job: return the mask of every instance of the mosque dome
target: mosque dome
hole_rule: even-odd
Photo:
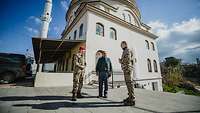
[[[119,2],[118,3],[126,6],[131,10],[132,10],[139,20],[140,19],[141,19],[140,11],[139,10],[136,3],[136,0],[109,0],[109,1],[107,0],[72,0],[70,4],[69,8],[66,15],[66,20],[69,20],[70,16],[69,18],[69,15],[72,14],[73,10],[79,5],[82,3],[90,3],[94,2],[92,3],[97,2],[104,2],[109,4],[110,1]],[[112,5],[111,3],[110,5]]]

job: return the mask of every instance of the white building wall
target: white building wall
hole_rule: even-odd
[[[120,48],[121,41],[127,41],[130,49],[134,51],[137,62],[136,63],[136,76],[134,79],[139,83],[143,85],[145,89],[153,90],[152,89],[152,82],[157,82],[158,84],[158,90],[162,92],[162,82],[159,61],[158,52],[156,43],[155,39],[153,39],[147,36],[129,29],[123,26],[104,18],[90,12],[87,12],[76,24],[71,30],[69,34],[65,37],[69,39],[70,35],[72,40],[74,36],[74,31],[77,30],[77,39],[79,39],[79,28],[82,23],[84,24],[84,40],[86,37],[86,60],[87,64],[86,71],[86,80],[85,82],[87,83],[92,80],[98,78],[95,76],[90,76],[93,70],[94,71],[95,71],[96,63],[96,52],[99,50],[103,50],[107,51],[108,55],[111,59],[113,66],[114,71],[121,71],[122,73],[121,66],[118,61],[118,60],[121,56],[122,52],[121,46]],[[129,19],[128,14],[132,13],[131,17],[132,21],[131,24],[136,25],[144,29],[144,30],[148,30],[146,28],[142,27],[137,19],[138,19],[132,11],[124,5],[115,1],[106,1],[108,0],[104,1],[106,2],[116,8],[117,8],[117,11],[110,10],[109,12],[114,15],[122,19],[123,21],[124,17],[122,15],[124,12],[126,16],[126,21],[129,22],[128,19]],[[104,37],[103,37],[96,35],[96,24],[97,22],[102,23],[104,26]],[[117,40],[112,39],[108,36],[110,36],[110,32],[109,31],[110,27],[112,27],[116,29],[117,33]],[[123,81],[124,79],[123,75],[114,75],[114,80],[117,81]],[[147,61],[148,57],[151,61],[152,67],[152,72],[148,72]],[[153,60],[156,60],[158,69],[158,72],[154,72]],[[145,44],[145,40],[149,40],[148,41],[150,45],[150,50],[147,49]],[[105,10],[105,6],[98,4],[97,7],[101,9],[101,10]],[[153,42],[155,46],[156,51],[153,51],[151,44],[151,42]],[[74,12],[79,7],[76,7],[72,12],[73,17],[74,19]]]
[[[113,64],[113,67],[114,71],[123,71],[121,70],[121,66],[118,61],[118,60],[121,56],[122,52],[121,46],[120,48],[121,41],[127,41],[130,49],[135,51],[135,55],[137,60],[136,65],[136,80],[146,79],[159,78],[161,77],[160,71],[160,69],[158,73],[154,72],[148,72],[147,63],[147,58],[151,59],[152,63],[152,68],[153,66],[153,60],[154,58],[157,62],[159,68],[159,61],[158,57],[157,48],[156,49],[156,51],[151,50],[153,49],[147,50],[145,44],[145,40],[147,40],[150,42],[154,42],[155,46],[156,46],[155,41],[154,39],[150,38],[139,33],[133,31],[120,25],[106,19],[98,16],[90,12],[88,14],[88,23],[86,47],[87,51],[86,55],[87,67],[88,72],[94,71],[95,69],[95,55],[98,50],[105,50],[108,52],[108,56],[110,57]],[[104,26],[104,33],[105,33],[104,37],[103,37],[96,35],[96,23],[99,23],[98,22],[103,24]],[[109,29],[111,26],[117,30],[117,40],[111,39],[110,40]],[[118,75],[117,77],[114,77],[116,81],[120,81],[124,80],[122,75]],[[158,80],[158,84],[162,84]],[[161,87],[163,86],[158,86]]]
[[[87,25],[87,15],[86,14],[82,16],[82,17],[75,25],[70,31],[64,38],[67,39],[69,39],[70,36],[72,41],[73,39],[74,41],[74,31],[77,30],[77,34],[75,35],[77,35],[76,39],[79,40],[85,40],[86,39]],[[82,23],[83,25],[83,36],[81,37],[79,37],[79,30],[81,29],[79,29],[81,25]]]

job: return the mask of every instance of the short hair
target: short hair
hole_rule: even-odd
[[[102,53],[103,51],[104,50],[99,50],[96,52],[98,52]]]
[[[127,42],[126,41],[122,41],[121,44],[123,44],[127,45]]]
[[[79,46],[79,50],[85,50],[85,47],[81,46],[80,48]]]

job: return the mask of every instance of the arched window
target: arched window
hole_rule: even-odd
[[[81,24],[79,30],[79,38],[83,36],[83,24]]]
[[[126,21],[126,16],[124,12],[122,15],[123,16],[123,20]]]
[[[131,15],[129,13],[128,15],[130,24],[131,23],[132,23]]]
[[[77,34],[77,30],[75,30],[74,33],[74,40],[76,40]]]
[[[155,51],[155,47],[153,42],[151,42],[152,47],[153,51]]]
[[[96,34],[102,36],[104,36],[104,26],[100,23],[96,23]]]
[[[153,61],[154,67],[154,72],[158,72],[157,64],[156,60]]]
[[[113,39],[117,40],[117,33],[115,29],[111,27],[110,30],[110,38]]]
[[[147,59],[147,64],[149,73],[150,72],[152,72],[151,60],[149,59]]]
[[[145,44],[147,49],[150,49],[149,43],[146,39],[145,41]]]

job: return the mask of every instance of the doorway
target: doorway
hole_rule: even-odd
[[[152,82],[152,90],[154,91],[158,91],[158,82]]]

